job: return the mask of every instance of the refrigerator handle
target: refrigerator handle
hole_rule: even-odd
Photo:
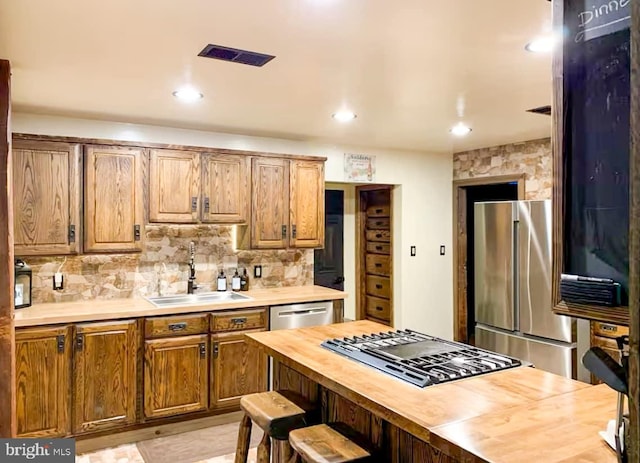
[[[514,311],[513,315],[514,317],[514,330],[519,333],[520,329],[520,292],[519,269],[520,264],[519,247],[521,245],[519,237],[519,232],[520,222],[517,213],[517,207],[514,207],[514,218],[512,230],[513,234],[513,246],[512,259],[513,263],[512,268],[513,295]]]

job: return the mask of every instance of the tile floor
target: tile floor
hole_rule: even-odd
[[[76,463],[153,463],[155,462],[145,460],[138,450],[136,444],[128,444],[117,447],[106,449],[80,455],[76,457]],[[231,463],[234,461],[235,453],[224,455],[198,461],[193,463]],[[256,449],[254,448],[249,451],[248,463],[256,463]]]

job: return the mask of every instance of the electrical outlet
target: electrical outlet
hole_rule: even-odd
[[[416,246],[411,246],[410,249],[410,255],[412,256],[416,256]]]
[[[254,277],[257,278],[261,278],[262,276],[262,266],[260,265],[255,265],[254,268]]]
[[[64,278],[62,273],[58,272],[56,272],[53,277],[53,289],[56,290],[62,290],[64,285]]]

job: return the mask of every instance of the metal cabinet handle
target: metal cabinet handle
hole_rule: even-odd
[[[82,334],[77,334],[76,337],[76,350],[78,351],[82,351],[84,346],[84,335]]]
[[[287,235],[287,227],[286,225],[282,225],[282,239],[286,239]]]
[[[294,225],[296,224],[292,225],[292,238],[295,239],[296,239],[297,233],[296,225]]]
[[[205,213],[209,213],[210,211],[210,201],[209,197],[205,197],[204,200],[204,211]]]
[[[237,318],[232,318],[231,321],[232,324],[237,325],[243,324],[247,322],[247,317],[241,317]]]
[[[197,206],[198,198],[194,196],[194,197],[191,198],[191,210],[192,212],[196,212],[197,210]]]
[[[379,311],[382,311],[383,309],[382,307],[378,306],[376,306],[375,309]]]
[[[217,342],[214,343],[213,352],[213,357],[216,358],[218,357],[219,351],[219,343]]]
[[[173,323],[168,325],[168,329],[173,332],[185,330],[187,327],[187,323],[185,322],[179,322],[177,323]]]
[[[376,284],[375,287],[378,289],[382,289],[383,287],[384,286],[380,284]]]
[[[58,335],[57,338],[57,348],[59,353],[64,353],[65,343],[65,336],[63,335]]]
[[[375,263],[375,267],[382,267],[382,264],[380,263]]]
[[[206,342],[205,344],[204,342],[199,344],[199,349],[201,359],[206,357]]]
[[[136,224],[135,226],[134,224],[134,241],[140,241],[141,235],[140,229],[140,225]]]
[[[376,246],[375,247],[376,250],[381,250],[383,249],[382,246],[378,245]]]
[[[383,211],[383,209],[375,209],[376,213],[382,213]]]

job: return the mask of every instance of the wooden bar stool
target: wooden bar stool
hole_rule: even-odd
[[[289,443],[289,432],[307,425],[308,413],[312,407],[303,400],[297,400],[301,407],[285,396],[294,397],[287,391],[280,392],[271,391],[267,392],[257,393],[243,396],[240,401],[240,405],[244,413],[240,426],[235,459],[235,463],[246,463],[251,434],[252,420],[265,432],[257,450],[257,463],[266,463],[270,462],[271,444],[271,438],[282,442],[284,457],[289,458],[292,453]]]
[[[336,463],[359,462],[367,462],[372,461],[372,454],[341,433],[332,427],[339,429],[341,427],[333,425],[321,424],[291,431],[289,437],[290,444],[294,451],[294,453],[288,463],[296,463],[300,461],[300,457],[305,463]]]

